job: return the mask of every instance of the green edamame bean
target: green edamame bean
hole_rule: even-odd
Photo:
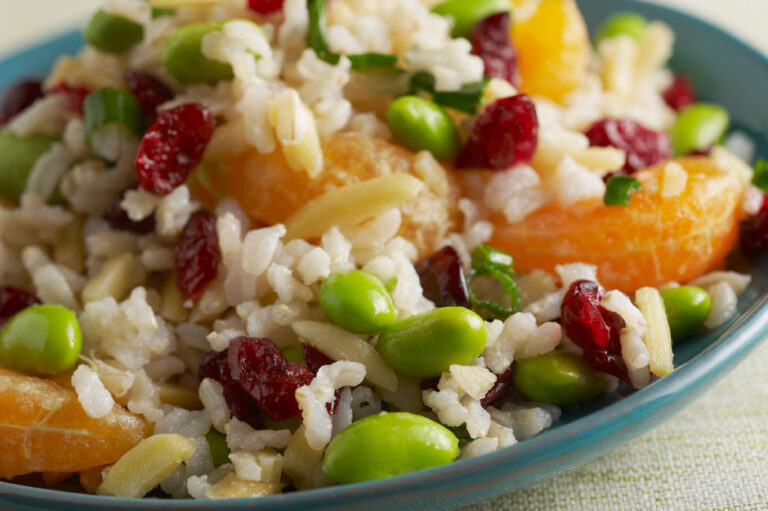
[[[213,83],[224,80],[230,80],[234,77],[231,65],[209,59],[202,54],[202,40],[207,34],[217,31],[221,31],[226,21],[221,22],[202,22],[188,25],[181,28],[171,35],[165,43],[163,49],[163,64],[167,71],[179,81],[184,84]]]
[[[357,333],[375,333],[393,324],[398,317],[390,296],[381,280],[373,274],[358,270],[353,270],[348,272],[335,274],[324,280],[319,289],[318,298],[322,310],[331,322],[347,330]]]
[[[459,132],[453,120],[444,109],[432,101],[416,96],[403,96],[393,101],[388,110],[387,115],[389,126],[394,134],[405,146],[413,151],[427,150],[440,160],[454,160],[458,155],[460,148]]]
[[[621,35],[627,35],[639,42],[644,35],[648,25],[647,19],[638,13],[628,12],[615,14],[607,19],[599,31],[595,40],[598,45],[602,40],[607,39]]]
[[[230,463],[229,456],[231,452],[226,442],[226,436],[218,431],[213,429],[212,428],[205,436],[208,443],[212,459],[215,467],[218,467],[225,464]]]
[[[323,460],[323,471],[335,482],[345,484],[381,479],[447,464],[454,460],[459,452],[459,441],[451,431],[436,422],[418,415],[407,413],[383,413],[378,415],[370,416],[352,424],[333,439],[326,451]]]
[[[501,12],[510,12],[511,4],[509,0],[448,0],[439,4],[431,10],[435,13],[453,20],[452,36],[455,38],[461,37],[470,39],[474,28],[476,24],[491,15]]]
[[[605,390],[606,383],[599,373],[590,367],[582,356],[576,353],[561,351],[555,351],[535,357],[518,361],[514,376],[514,384],[526,396],[535,401],[560,405],[580,404],[592,400]]]
[[[77,361],[82,348],[82,336],[79,323],[74,312],[60,305],[33,305],[15,314],[0,331],[0,366],[28,374],[56,375],[73,367]]]
[[[422,379],[438,376],[449,369],[452,364],[467,365],[483,352],[487,339],[487,331],[483,319],[473,311],[462,307],[444,307],[413,316],[398,322],[382,332],[376,346],[377,351],[387,360],[396,372],[405,376]]]
[[[671,334],[673,340],[677,341],[693,333],[704,321],[709,313],[711,306],[711,298],[708,292],[701,288],[694,286],[683,286],[675,288],[670,288],[660,291],[664,303]]]
[[[89,44],[102,51],[114,54],[121,54],[127,52],[134,46],[142,41],[144,33],[143,26],[127,18],[109,13],[103,10],[99,10],[93,16],[84,30],[84,37]]]
[[[728,112],[718,105],[699,103],[688,107],[680,113],[672,126],[670,132],[670,141],[675,155],[685,155],[698,150],[705,150],[719,141],[725,135],[730,123],[730,118]]]
[[[0,175],[0,196],[17,201],[25,190],[29,176],[37,160],[50,149],[51,145],[58,140],[58,137],[41,134],[30,135],[21,137],[9,132],[0,134]]]

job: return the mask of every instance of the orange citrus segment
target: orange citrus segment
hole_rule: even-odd
[[[75,472],[113,463],[151,432],[145,421],[117,406],[106,417],[97,420],[89,418],[85,413],[74,392],[48,380],[27,376],[0,368],[0,474],[0,478],[8,478],[35,472]]]
[[[687,188],[679,197],[662,198],[657,182],[661,182],[665,163],[635,174],[643,183],[642,191],[632,194],[630,206],[604,206],[600,200],[584,201],[568,207],[550,205],[530,215],[520,222],[511,225],[498,216],[494,220],[496,230],[490,244],[513,254],[517,270],[528,272],[536,268],[552,271],[557,264],[580,262],[598,265],[598,279],[605,287],[630,292],[645,286],[657,287],[671,281],[685,282],[718,266],[730,251],[737,239],[742,186],[736,176],[721,171],[710,158],[692,157],[677,160],[688,172]]]
[[[537,95],[544,96],[559,102],[569,93],[580,87],[584,80],[588,71],[591,48],[587,27],[577,5],[574,0],[541,0],[537,7],[531,3],[536,0],[523,1],[515,0],[515,19],[511,29],[511,36],[519,52],[520,70],[522,81],[521,91],[533,96]]]

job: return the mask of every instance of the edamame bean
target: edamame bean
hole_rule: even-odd
[[[0,175],[0,196],[17,201],[25,190],[29,176],[37,160],[50,149],[51,145],[59,139],[54,136],[38,134],[21,137],[9,132],[0,134]]]
[[[435,6],[432,10],[435,13],[453,20],[452,36],[455,38],[461,37],[470,39],[474,28],[476,24],[491,15],[501,12],[509,12],[511,5],[509,0],[448,0]]]
[[[615,14],[607,19],[599,31],[595,40],[598,45],[602,40],[607,39],[621,35],[627,35],[639,42],[644,35],[647,28],[648,23],[647,19],[638,13],[628,12]]]
[[[535,357],[517,361],[514,377],[514,385],[526,396],[535,401],[560,405],[580,404],[592,400],[606,389],[606,383],[603,377],[588,364],[581,355],[572,352],[560,351],[554,351]]]
[[[348,272],[335,274],[324,280],[319,289],[318,298],[322,310],[331,322],[347,330],[357,333],[375,333],[393,324],[398,317],[390,296],[381,280],[373,274],[358,270],[353,270]]]
[[[226,436],[218,431],[213,429],[211,429],[205,436],[208,443],[212,459],[215,467],[218,467],[225,464],[230,463],[229,455],[231,452],[226,442]]]
[[[134,46],[142,41],[144,32],[143,27],[139,24],[127,18],[109,13],[103,10],[99,10],[93,16],[84,30],[84,37],[89,44],[102,51],[114,54],[121,54],[127,52]]]
[[[694,286],[681,286],[674,288],[670,288],[660,291],[664,303],[671,334],[674,341],[680,340],[694,332],[704,321],[709,313],[711,306],[711,298],[708,292],[701,288]]]
[[[323,471],[335,482],[345,484],[381,479],[447,464],[454,460],[459,452],[459,441],[451,431],[436,422],[418,415],[407,413],[383,413],[378,415],[370,416],[354,423],[334,438],[326,450],[323,460]]]
[[[439,376],[453,364],[465,365],[470,363],[483,352],[487,339],[487,331],[483,319],[471,310],[461,307],[443,307],[414,316],[398,322],[382,332],[376,346],[377,351],[386,359],[397,373],[405,376],[422,379]]]
[[[670,139],[673,151],[677,156],[686,155],[698,150],[705,150],[719,141],[724,135],[729,127],[730,119],[728,112],[718,105],[699,103],[688,107],[680,113],[672,126],[670,132]]]
[[[73,367],[77,361],[82,347],[82,336],[80,326],[75,313],[64,307],[57,305],[33,305],[15,314],[0,331],[0,366],[28,374],[56,375]]]
[[[454,160],[458,155],[460,148],[460,143],[458,130],[453,120],[444,109],[432,101],[416,96],[402,96],[391,103],[387,113],[389,127],[402,144],[413,151],[427,150],[440,160]]]
[[[167,71],[179,81],[184,84],[213,83],[223,80],[230,80],[234,77],[231,65],[209,59],[203,55],[202,50],[203,37],[213,32],[221,31],[226,21],[220,22],[203,22],[191,24],[181,28],[171,35],[165,43],[163,49],[163,64]]]

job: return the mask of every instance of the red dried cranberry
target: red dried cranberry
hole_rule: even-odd
[[[334,360],[330,358],[320,351],[313,347],[307,344],[302,344],[302,352],[305,363],[311,372],[316,376],[319,369],[323,366],[333,364]],[[335,414],[337,409],[338,403],[341,396],[342,389],[337,389],[335,392],[335,398],[333,402],[327,404],[327,409],[330,414]]]
[[[124,231],[140,234],[147,234],[154,231],[156,224],[154,216],[152,215],[138,222],[134,221],[130,219],[127,212],[122,208],[121,203],[126,194],[130,190],[126,190],[118,196],[109,208],[103,215],[103,219],[115,230]]]
[[[766,196],[759,212],[753,216],[741,222],[740,227],[741,235],[740,239],[743,252],[749,259],[755,259],[764,254],[768,251],[768,196]]]
[[[430,378],[421,380],[419,384],[421,390],[438,390],[439,380],[440,382],[440,377],[434,377]]]
[[[516,96],[500,99],[488,106],[476,119],[470,138],[456,162],[458,168],[476,167],[503,170],[520,163],[529,163],[532,159],[538,143],[538,120],[534,103],[526,94],[520,94]]]
[[[91,90],[85,87],[79,86],[71,86],[65,82],[61,82],[48,91],[49,94],[62,94],[66,96],[68,104],[68,108],[71,113],[81,114],[83,110],[83,104],[86,97],[90,94]]]
[[[514,373],[514,366],[512,366],[500,375],[497,375],[497,379],[495,384],[487,393],[481,401],[481,405],[486,408],[493,403],[498,400],[508,396],[511,392],[511,384]]]
[[[248,0],[248,4],[250,9],[258,13],[263,15],[267,15],[278,11],[282,9],[285,0]]]
[[[663,92],[663,97],[668,106],[674,110],[679,111],[692,104],[696,101],[694,89],[692,82],[686,75],[676,75],[671,85]]]
[[[417,263],[415,268],[420,278],[422,288],[425,297],[434,302],[437,307],[460,306],[470,308],[470,302],[463,267],[459,255],[453,247],[446,246],[428,258]]]
[[[173,91],[161,81],[149,74],[137,71],[129,71],[123,76],[129,90],[143,109],[148,124],[153,124],[157,117],[157,110],[159,106],[173,99],[174,95]]]
[[[26,291],[10,286],[0,286],[0,326],[18,312],[32,305],[41,303],[39,299],[34,295]]]
[[[294,417],[298,417],[301,413],[295,398],[295,392],[299,387],[310,384],[314,376],[307,367],[287,360],[272,340],[241,337],[231,341],[228,353],[228,358],[231,376],[269,418],[277,423]]]
[[[603,119],[593,124],[585,133],[589,140],[591,146],[608,147],[614,147],[626,151],[627,155],[626,163],[622,170],[630,174],[646,168],[657,163],[669,160],[672,156],[670,142],[668,136],[662,132],[657,132],[647,129],[637,122],[632,120],[616,119]]]
[[[199,379],[210,378],[218,382],[222,385],[224,397],[228,407],[235,417],[259,430],[263,425],[260,410],[252,400],[232,378],[228,360],[228,351],[218,353],[214,351],[207,354],[203,357],[199,367]]]
[[[173,109],[160,112],[157,121],[148,131],[144,137],[136,159],[136,168],[138,180],[141,187],[151,192],[161,195],[166,195],[185,182],[189,174],[201,161],[206,147],[215,129],[215,121],[212,112],[206,107],[196,104],[186,104]]]
[[[572,283],[564,298],[561,309],[561,321],[564,332],[573,342],[583,349],[583,358],[595,369],[615,376],[630,384],[628,374],[621,354],[620,335],[621,329],[625,327],[625,323],[621,316],[611,311],[606,310],[601,304],[602,294],[597,283],[593,281],[582,280]]]
[[[481,58],[485,66],[485,76],[491,78],[500,78],[508,81],[519,88],[521,80],[519,65],[518,52],[511,39],[509,33],[511,18],[509,12],[502,12],[488,17],[478,23],[474,30],[472,38],[473,53]]]
[[[4,125],[35,102],[35,101],[44,96],[42,89],[42,83],[38,80],[25,80],[19,82],[7,89],[3,96],[0,108],[0,126]]]
[[[189,299],[195,299],[204,291],[207,285],[218,276],[218,266],[221,260],[221,256],[216,228],[216,220],[209,212],[197,212],[191,216],[175,245],[174,250],[176,268],[178,273],[178,286],[184,296]]]

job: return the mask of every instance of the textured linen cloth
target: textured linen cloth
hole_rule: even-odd
[[[708,393],[677,415],[652,431],[573,471],[518,492],[467,509],[467,511],[515,510],[535,511],[574,510],[644,510],[768,510],[768,373],[768,344],[767,342]],[[102,0],[0,0],[0,55],[77,25],[100,4]],[[661,3],[684,9],[709,19],[768,53],[768,0],[656,0]]]

